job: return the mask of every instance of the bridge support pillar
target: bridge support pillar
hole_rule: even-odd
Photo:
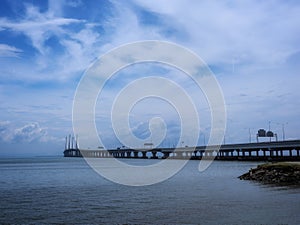
[[[142,158],[145,159],[147,158],[146,154],[148,153],[146,151],[142,151]]]
[[[197,152],[199,151],[194,151],[194,153],[193,157],[196,158],[197,158]]]
[[[200,151],[200,157],[203,157],[203,152],[205,151]]]
[[[169,158],[170,154],[169,152],[165,152],[164,151],[163,156],[164,159]]]
[[[152,157],[153,159],[157,159],[158,158],[156,154],[158,153],[156,151],[152,151]]]

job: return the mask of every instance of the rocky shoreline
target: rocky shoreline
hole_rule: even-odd
[[[280,162],[276,163],[268,163],[256,166],[258,167],[253,169],[252,168],[246,173],[238,177],[241,180],[250,180],[257,181],[264,184],[268,184],[289,185],[300,185],[300,163],[290,162]]]

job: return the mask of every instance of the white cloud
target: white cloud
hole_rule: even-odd
[[[28,123],[20,127],[18,127],[16,123],[13,123],[9,121],[0,121],[0,141],[6,143],[23,143],[42,142],[57,141],[58,139],[48,134],[48,128],[45,128],[39,126],[41,125],[37,122]]]
[[[57,69],[52,74],[59,70],[62,77],[70,77],[75,73],[84,70],[91,61],[107,50],[124,43],[146,39],[156,39],[171,40],[189,47],[195,51],[211,65],[227,66],[231,68],[234,61],[236,68],[243,68],[248,69],[260,67],[269,68],[284,63],[293,54],[300,50],[298,46],[299,27],[297,22],[300,9],[300,5],[286,2],[268,1],[263,2],[247,1],[242,3],[220,2],[213,1],[203,2],[192,1],[188,3],[181,1],[164,2],[158,1],[141,1],[135,0],[136,5],[155,14],[153,16],[159,16],[159,23],[155,23],[150,26],[142,23],[138,10],[129,3],[115,2],[109,19],[100,23],[105,30],[105,37],[91,27],[87,21],[70,18],[64,18],[64,6],[69,4],[73,5],[74,1],[49,1],[49,10],[41,13],[38,8],[31,5],[26,5],[26,14],[24,18],[16,22],[5,19],[0,19],[0,28],[12,30],[23,33],[30,38],[35,48],[46,57],[39,56],[37,62],[43,72],[48,68],[55,65]],[[50,47],[45,45],[45,41],[53,35],[57,36],[65,52],[59,55],[49,54]],[[83,24],[82,30],[74,32],[66,27],[71,24]],[[166,32],[171,29],[176,30],[174,34]],[[74,7],[81,3],[77,2]],[[103,38],[106,42],[101,42]]]
[[[38,8],[28,5],[27,7],[27,11],[25,19],[17,22],[10,21],[2,18],[0,21],[0,26],[2,29],[6,29],[25,34],[31,41],[34,47],[42,54],[46,54],[47,50],[46,46],[44,44],[47,39],[51,36],[54,35],[61,37],[65,32],[62,28],[62,26],[82,22],[82,21],[76,19],[62,18],[54,18],[51,14],[45,13],[40,13]]]
[[[281,62],[297,48],[299,49],[297,43],[300,32],[298,23],[299,19],[300,8],[300,4],[291,4],[287,1],[246,1],[233,3],[229,1],[191,1],[187,3],[186,1],[172,1],[172,3],[165,1],[141,1],[137,0],[136,3],[142,7],[153,12],[163,15],[170,25],[174,27],[181,27],[186,34],[182,40],[178,35],[170,38],[185,44],[192,48],[210,64],[223,63],[231,63],[232,59],[236,58],[242,63],[256,62],[257,63],[272,64]]]
[[[10,128],[9,130],[10,122],[8,121],[0,121],[0,140],[5,141],[9,141],[10,137],[9,139],[9,132]]]
[[[66,3],[67,6],[74,7],[78,7],[82,5],[83,4],[81,0],[68,0]]]
[[[24,52],[20,49],[16,48],[16,47],[5,44],[0,44],[0,57],[19,57],[22,52]]]
[[[54,6],[50,7],[48,11],[44,12],[40,12],[39,8],[31,5],[25,5],[26,9],[26,14],[24,18],[16,21],[9,20],[4,18],[0,18],[0,27],[1,29],[23,34],[28,37],[31,42],[33,47],[40,53],[32,56],[30,64],[19,62],[15,62],[20,64],[11,71],[11,67],[7,65],[3,67],[1,75],[8,80],[20,80],[30,82],[36,82],[49,80],[64,81],[77,76],[81,73],[88,67],[92,60],[96,58],[99,54],[99,49],[103,46],[95,46],[99,40],[99,33],[93,31],[95,24],[92,26],[84,20],[60,17],[56,16],[55,11],[59,12],[58,8],[62,8],[62,3],[56,0]],[[0,48],[0,54],[7,56],[17,56],[22,50],[3,44]],[[60,48],[51,46],[46,42],[52,37],[56,37]],[[79,32],[68,28],[69,25],[80,25]],[[26,79],[22,78],[26,73]],[[28,61],[27,57],[24,61]]]
[[[26,125],[20,128],[15,129],[14,132],[12,139],[13,142],[31,142],[37,140],[46,135],[46,131],[45,129],[40,127],[38,123],[29,123],[31,124],[26,124]]]

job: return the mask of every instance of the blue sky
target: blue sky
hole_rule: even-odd
[[[225,139],[227,143],[247,142],[249,138],[248,132],[250,128],[253,142],[256,131],[260,128],[267,129],[270,120],[272,129],[282,138],[282,123],[285,127],[286,139],[300,138],[300,94],[299,90],[300,78],[300,5],[299,1],[182,1],[90,1],[70,0],[36,1],[0,0],[0,99],[1,103],[0,126],[0,155],[47,154],[60,154],[63,149],[65,135],[72,132],[72,101],[80,78],[91,63],[104,53],[120,45],[135,41],[148,40],[157,40],[170,41],[187,47],[200,56],[208,65],[214,73],[223,91],[227,110],[227,127]],[[114,79],[107,84],[103,99],[98,101],[97,108],[97,126],[105,135],[104,139],[108,147],[117,147],[119,144],[113,136],[108,118],[110,102],[123,85],[140,76],[147,76],[158,73],[182,84],[197,101],[201,112],[201,135],[199,144],[204,144],[204,135],[208,139],[210,123],[209,111],[202,95],[191,87],[192,83],[183,79],[183,75],[173,69],[149,65],[125,70],[115,75]],[[166,119],[169,130],[165,145],[171,145],[176,140],[178,129],[178,116],[169,105],[162,106],[162,101],[152,100],[153,107],[146,115],[144,110],[148,103],[146,101],[132,111],[137,115],[132,121],[134,133],[146,137],[148,132],[147,125],[149,118],[159,113]]]

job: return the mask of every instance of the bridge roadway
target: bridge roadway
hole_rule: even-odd
[[[187,158],[198,160],[215,158],[215,160],[229,160],[262,161],[300,161],[300,140],[289,140],[287,141],[268,142],[233,144],[229,144],[218,146],[214,145],[208,146],[186,147],[179,148],[173,149],[175,148],[134,149],[121,149],[99,150],[65,149],[64,154],[65,157],[83,157],[106,158],[111,157],[120,158],[153,159],[189,159]]]

